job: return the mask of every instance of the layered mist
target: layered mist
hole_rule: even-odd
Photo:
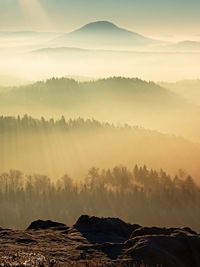
[[[74,31],[68,33],[54,32],[32,32],[28,31],[14,32],[0,32],[0,54],[1,58],[0,67],[0,83],[6,85],[13,85],[16,83],[26,83],[50,78],[54,76],[59,77],[70,75],[92,77],[93,79],[112,76],[139,77],[146,80],[163,81],[175,81],[185,79],[196,79],[199,75],[200,43],[197,41],[176,41],[172,42],[155,39],[124,29],[108,21],[97,21],[86,25]]]
[[[180,172],[184,173],[184,177],[190,174],[199,182],[199,171],[198,161],[200,154],[200,145],[186,140],[180,137],[165,135],[155,131],[146,130],[138,127],[122,126],[115,126],[107,123],[103,123],[93,120],[88,120],[80,119],[66,121],[64,117],[59,120],[46,120],[43,118],[40,120],[25,116],[21,118],[7,117],[1,117],[0,120],[1,153],[0,157],[1,161],[0,172],[7,172],[11,169],[20,170],[28,174],[40,173],[50,176],[56,180],[65,174],[72,176],[75,180],[79,180],[86,176],[87,172],[91,167],[106,168],[118,166],[126,166],[132,169],[135,164],[151,166],[150,167],[156,169],[165,168],[173,177]]]
[[[129,221],[144,224],[158,224],[164,226],[190,226],[200,230],[200,224],[194,220],[199,211],[200,155],[200,84],[199,80],[200,56],[200,44],[196,41],[170,42],[151,38],[122,28],[108,21],[98,21],[86,25],[70,33],[50,32],[0,32],[0,39],[0,213],[0,225],[20,228],[36,217],[44,217],[71,222],[83,213],[94,214],[100,216],[117,216]]]

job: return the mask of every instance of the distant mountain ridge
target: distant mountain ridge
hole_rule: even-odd
[[[101,21],[96,21],[88,23],[70,32],[44,32],[28,30],[16,31],[0,31],[0,38],[5,39],[20,39],[24,40],[29,39],[35,39],[36,43],[38,37],[47,42],[42,43],[42,48],[47,50],[44,52],[54,52],[59,49],[59,53],[64,51],[64,46],[68,51],[66,52],[71,52],[68,50],[72,47],[74,48],[98,50],[106,50],[110,51],[114,50],[125,51],[137,51],[146,49],[149,51],[181,52],[200,52],[200,42],[192,40],[185,40],[173,43],[165,41],[157,40],[119,26],[109,21],[103,20]],[[55,50],[47,51],[50,47],[57,49]]]
[[[107,21],[99,21],[95,22],[89,23],[76,30],[68,34],[72,35],[85,33],[88,34],[92,33],[93,34],[97,33],[101,33],[105,34],[106,33],[110,34],[111,32],[113,33],[120,34],[132,37],[134,35],[141,38],[142,39],[146,40],[150,40],[150,38],[145,37],[137,33],[129,31],[129,30],[119,27],[111,22]]]
[[[185,41],[181,41],[176,43],[173,43],[159,47],[164,51],[168,51],[173,52],[171,51],[177,52],[175,51],[182,52],[200,52],[200,42],[196,41],[186,40]]]
[[[89,32],[87,31],[101,30],[99,31],[104,30],[115,30],[117,31],[122,28],[120,28],[113,23],[108,21],[95,21],[97,22],[93,22],[85,24],[85,25],[78,29],[74,31],[71,32],[74,33],[81,31],[86,31]]]
[[[148,49],[146,50],[151,51],[182,52],[200,52],[200,41],[185,40],[178,42],[174,43],[165,41],[157,40],[119,26],[109,21],[103,20],[101,21],[96,21],[88,23],[70,32],[43,32],[27,30],[21,31],[4,31],[0,32],[0,38],[11,39],[35,39],[40,38],[45,40],[42,41],[47,41],[42,44],[42,48],[47,50],[45,51],[38,51],[48,53],[57,52],[61,53],[69,52],[70,48],[77,48],[90,50],[125,51],[138,51]],[[75,50],[70,52],[76,52]],[[51,50],[48,48],[52,48]],[[53,52],[53,48],[55,49]]]
[[[76,52],[74,53],[81,52],[89,52],[89,50],[85,49],[78,48],[74,47],[46,47],[48,48],[43,48],[31,51],[31,53],[42,53],[40,54],[46,53],[44,54],[49,53],[49,54],[56,53],[69,53]]]
[[[81,47],[85,46],[98,48],[103,46],[107,47],[125,47],[130,46],[128,47],[143,45],[149,45],[157,43],[158,41],[152,39],[139,34],[117,26],[111,22],[107,21],[98,21],[92,22],[87,24],[76,30],[62,35],[54,40],[60,42],[64,45],[75,45]]]
[[[14,38],[31,37],[39,37],[41,36],[52,37],[60,35],[60,33],[56,32],[48,32],[32,31],[0,31],[0,38]]]

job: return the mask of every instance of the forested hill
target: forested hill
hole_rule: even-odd
[[[79,82],[72,79],[64,78],[53,78],[46,81],[41,81],[30,85],[12,88],[12,87],[4,89],[0,94],[0,113],[7,115],[11,115],[18,114],[23,115],[27,113],[35,117],[50,117],[59,118],[63,115],[69,118],[75,118],[79,117],[88,118],[94,118],[101,121],[107,121],[111,123],[125,123],[142,126],[142,127],[168,133],[180,135],[194,139],[199,141],[200,127],[196,127],[200,124],[200,108],[187,102],[184,98],[152,82],[148,82],[135,78],[130,78],[114,77],[112,78],[102,79],[94,81],[84,82]]]
[[[148,130],[142,127],[125,125],[118,125],[100,122],[93,119],[68,119],[63,116],[59,119],[47,119],[43,117],[40,119],[35,119],[27,115],[20,117],[0,117],[0,145],[1,149],[0,158],[1,163],[0,168],[0,172],[8,171],[10,169],[18,169],[27,173],[44,173],[56,177],[62,175],[67,172],[74,177],[82,177],[91,166],[106,168],[117,165],[124,165],[130,168],[134,163],[146,164],[157,169],[161,167],[173,174],[177,173],[179,169],[183,169],[185,173],[189,173],[194,177],[196,181],[200,181],[199,175],[200,171],[198,160],[200,156],[200,145],[175,136],[163,134],[156,131]]]
[[[82,177],[81,183],[77,182],[74,177],[70,178],[67,174],[54,180],[44,175],[38,174],[25,176],[21,171],[11,171],[7,173],[0,173],[0,197],[1,201],[0,210],[0,223],[1,227],[24,228],[32,219],[44,217],[72,224],[80,214],[87,213],[98,215],[103,214],[107,216],[118,216],[130,222],[142,223],[146,225],[178,226],[183,227],[187,225],[199,231],[200,227],[199,214],[199,206],[200,188],[195,183],[191,176],[182,177],[178,176],[172,177],[162,170],[158,171],[135,165],[130,169],[125,167],[117,166],[115,168],[103,169],[91,168],[86,175]]]
[[[127,125],[115,126],[112,124],[100,122],[96,120],[92,119],[85,119],[81,118],[73,119],[66,120],[64,116],[59,119],[46,119],[42,116],[41,119],[36,119],[26,114],[20,117],[19,114],[17,117],[11,116],[0,116],[0,133],[6,133],[4,132],[10,133],[15,132],[13,133],[20,132],[26,134],[27,132],[38,133],[42,131],[51,132],[60,131],[64,132],[80,130],[80,131],[85,130],[91,131],[96,130],[122,130],[129,129],[131,130],[139,128],[137,126],[133,127]]]
[[[0,95],[0,102],[2,105],[5,100],[6,104],[19,105],[17,104],[25,105],[32,104],[37,106],[42,105],[54,107],[69,107],[75,104],[93,104],[97,105],[105,103],[111,104],[115,102],[118,104],[126,101],[126,104],[132,102],[151,105],[153,103],[158,105],[165,101],[167,105],[179,102],[183,102],[182,98],[168,90],[163,88],[152,82],[148,82],[135,78],[134,79],[117,77],[87,82],[78,82],[72,79],[64,78],[53,78],[46,81],[37,82],[31,85],[14,88],[9,88]]]

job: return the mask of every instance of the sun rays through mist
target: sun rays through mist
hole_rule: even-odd
[[[28,23],[32,26],[32,25],[36,26],[39,31],[39,27],[42,25],[46,27],[52,26],[52,24],[47,13],[44,9],[42,5],[40,0],[19,0],[19,4],[24,16]]]

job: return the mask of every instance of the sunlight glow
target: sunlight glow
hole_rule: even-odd
[[[19,3],[23,13],[25,17],[29,24],[34,25],[36,25],[39,29],[41,25],[42,25],[46,27],[52,26],[50,20],[41,3],[40,0],[19,0]]]

